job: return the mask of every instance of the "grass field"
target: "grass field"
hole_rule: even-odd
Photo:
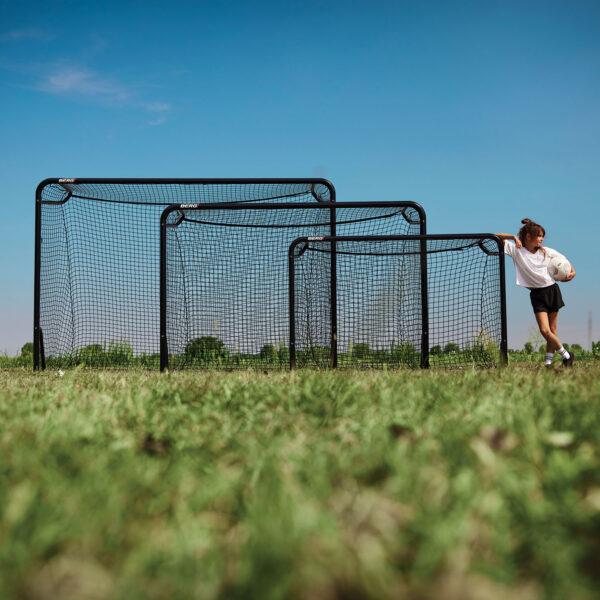
[[[592,598],[600,583],[600,364],[594,362],[566,371],[543,372],[539,366],[512,366],[504,370],[451,372],[304,372],[276,374],[94,372],[79,370],[34,374],[18,369],[0,370],[0,597],[4,599],[198,598],[421,599]]]

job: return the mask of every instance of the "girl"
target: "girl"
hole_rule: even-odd
[[[540,332],[547,342],[546,348],[545,367],[551,367],[554,354],[556,350],[561,356],[564,367],[569,367],[573,365],[574,357],[563,346],[557,335],[559,309],[565,306],[559,286],[548,274],[547,267],[549,260],[555,256],[561,256],[558,252],[550,248],[541,246],[544,240],[545,232],[543,227],[529,219],[523,219],[521,228],[517,236],[509,234],[497,234],[504,242],[504,249],[506,254],[512,257],[516,271],[516,285],[530,289],[530,297],[536,319]],[[571,281],[575,276],[575,270],[571,266],[571,271],[567,277],[566,281]]]

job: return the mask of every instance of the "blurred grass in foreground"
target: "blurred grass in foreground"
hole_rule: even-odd
[[[600,365],[580,366],[570,371],[512,367],[503,370],[439,373],[418,371],[260,374],[111,372],[69,371],[62,378],[54,371],[34,375],[16,368],[0,372],[0,597],[36,599],[167,598],[488,598],[592,598],[600,583]]]

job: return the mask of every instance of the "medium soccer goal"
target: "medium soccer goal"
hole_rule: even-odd
[[[298,236],[424,234],[426,228],[425,213],[417,203],[407,202],[288,203],[206,204],[171,206],[164,211],[161,220],[161,368],[241,368],[288,369],[290,363],[289,296],[287,251],[291,242]],[[316,320],[324,318],[336,304],[336,253],[334,249],[326,253],[315,254],[311,266],[314,271],[310,289],[305,290],[314,300],[311,305]],[[331,350],[336,346],[335,326],[321,342]]]
[[[457,234],[451,235],[301,237],[292,243],[289,250],[290,334],[290,362],[292,367],[425,367],[498,366],[507,362],[507,333],[503,243],[493,234]],[[335,302],[324,283],[331,275],[332,264],[330,257],[335,254]],[[335,344],[329,343],[335,331]]]
[[[48,179],[40,183],[36,191],[34,311],[34,368],[75,365],[129,367],[135,366],[158,367],[160,350],[160,304],[159,281],[160,217],[166,207],[179,204],[254,203],[305,203],[330,205],[335,202],[335,189],[328,180],[309,179]],[[220,231],[226,240],[229,229],[223,226]],[[214,291],[222,284],[213,281]],[[331,232],[321,227],[320,232]]]

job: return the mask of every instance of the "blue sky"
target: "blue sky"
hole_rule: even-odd
[[[515,231],[525,215],[545,224],[548,244],[566,254],[578,269],[577,279],[562,288],[568,307],[560,314],[559,331],[564,341],[587,344],[588,312],[593,311],[594,339],[600,339],[600,256],[597,231],[600,224],[600,5],[597,1],[349,2],[218,2],[21,2],[0,1],[0,175],[3,182],[0,209],[0,352],[15,353],[31,336],[33,271],[33,201],[36,184],[45,177],[327,177],[334,182],[340,200],[415,199],[427,208],[430,232]],[[514,270],[508,267],[509,346],[519,348],[530,336],[534,325],[527,293],[514,287]]]

